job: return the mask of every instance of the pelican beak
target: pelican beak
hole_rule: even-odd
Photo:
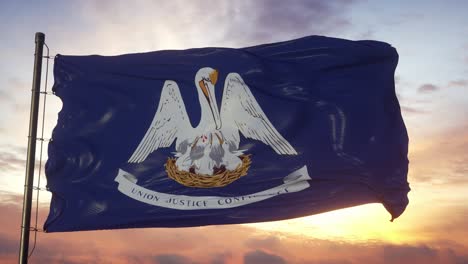
[[[216,101],[211,105],[210,105],[213,115],[216,127],[217,130],[221,129],[222,124],[218,108]]]
[[[205,84],[204,80],[201,80],[199,83],[199,85],[204,95],[209,102],[209,96],[210,98],[209,94],[208,89]]]
[[[216,101],[214,101],[212,105],[212,109],[215,122],[216,126],[216,130],[217,128],[219,130],[221,127],[221,120],[218,107]],[[218,70],[214,69],[209,75],[210,79],[210,81],[213,86],[214,87],[218,80],[218,74],[219,74]]]
[[[221,120],[216,100],[212,94],[208,86],[212,84],[214,89],[214,85],[217,81],[218,72],[216,70],[211,73],[210,74],[210,82],[205,84],[205,80],[201,80],[199,83],[200,88],[202,91],[209,105],[216,126],[216,130],[221,128]]]
[[[214,85],[215,85],[218,79],[218,72],[219,74],[218,70],[214,69],[209,75],[210,79],[210,82]]]

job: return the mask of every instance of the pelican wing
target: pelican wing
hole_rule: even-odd
[[[174,141],[178,137],[185,133],[190,126],[190,122],[186,110],[178,85],[173,81],[166,81],[162,90],[158,107],[153,119],[146,133],[138,146],[128,161],[130,163],[138,163],[144,161],[148,155],[159,148],[169,147]]]
[[[236,73],[230,73],[226,79],[223,95],[221,111],[222,127],[222,131],[223,135],[227,141],[238,149],[240,140],[238,130],[247,138],[258,140],[272,147],[276,153],[286,155],[297,155],[296,151],[289,143],[275,128],[269,120],[254,97],[249,88],[244,82],[240,75]]]

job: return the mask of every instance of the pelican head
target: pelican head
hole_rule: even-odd
[[[221,120],[220,115],[217,104],[215,94],[215,85],[218,79],[218,71],[209,67],[205,67],[200,69],[197,73],[195,77],[195,83],[197,87],[198,92],[200,101],[203,109],[202,101],[206,100],[207,102],[217,129],[221,129]],[[202,113],[202,119],[207,117],[203,117],[203,110]]]

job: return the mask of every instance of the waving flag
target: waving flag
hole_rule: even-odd
[[[206,48],[183,50],[171,50],[116,56],[56,56],[54,72],[55,78],[54,93],[64,102],[49,147],[49,159],[46,166],[48,188],[53,194],[50,212],[44,228],[48,232],[145,227],[178,227],[270,221],[309,215],[367,203],[382,203],[394,219],[403,212],[408,202],[407,161],[408,140],[394,88],[394,73],[398,59],[397,51],[388,44],[375,41],[351,41],[324,37],[312,36],[294,40],[239,49],[223,48]]]

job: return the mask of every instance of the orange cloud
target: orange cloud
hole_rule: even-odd
[[[468,184],[468,177],[465,176],[468,171],[468,141],[468,126],[465,125],[460,127],[454,128],[437,135],[425,138],[417,144],[410,146],[410,169],[411,167],[410,179],[419,182],[431,182],[432,184],[441,185]]]
[[[467,246],[451,241],[434,240],[421,243],[397,245],[378,241],[356,242],[341,240],[316,239],[308,235],[298,235],[280,231],[267,231],[244,225],[228,225],[226,226],[216,226],[189,228],[128,229],[124,230],[39,234],[37,248],[30,263],[172,263],[178,264],[193,263],[229,264],[234,263],[269,263],[273,264],[292,263],[406,263],[463,263],[468,261]],[[3,193],[0,208],[3,216],[0,220],[1,231],[0,236],[0,263],[16,263],[17,257],[20,220],[20,196]],[[444,225],[440,225],[434,232],[443,232]],[[41,222],[47,209],[41,208]]]

